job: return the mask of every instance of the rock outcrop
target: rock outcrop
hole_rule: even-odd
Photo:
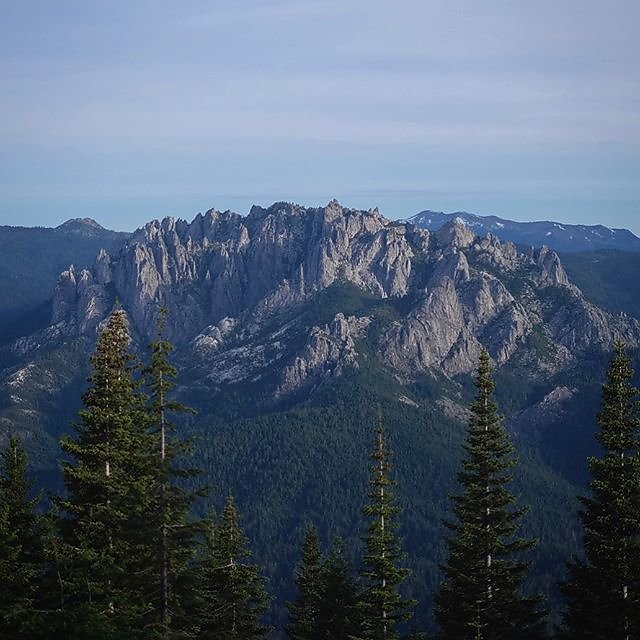
[[[374,299],[396,301],[397,319],[384,323],[377,337],[378,356],[401,380],[410,380],[436,367],[451,377],[472,371],[484,347],[499,367],[515,356],[530,359],[532,371],[549,372],[568,365],[577,354],[597,343],[605,348],[619,337],[632,345],[640,342],[638,321],[624,317],[614,317],[586,301],[578,288],[571,284],[557,254],[546,247],[522,251],[490,234],[478,238],[467,224],[456,218],[433,233],[404,222],[390,222],[376,209],[365,211],[349,209],[332,200],[326,207],[310,208],[279,202],[268,208],[254,206],[246,217],[213,209],[189,222],[168,218],[146,224],[113,255],[101,250],[92,269],[77,270],[71,267],[61,274],[54,296],[52,323],[58,334],[79,335],[94,334],[117,297],[126,310],[136,333],[146,340],[154,334],[158,308],[166,304],[171,310],[167,336],[185,352],[189,352],[214,384],[230,384],[271,376],[270,368],[278,371],[274,394],[281,396],[358,366],[357,338],[366,334],[369,321],[338,313],[327,326],[310,323],[300,315],[306,304],[326,288],[348,283]],[[535,350],[533,332],[547,345],[545,358]]]
[[[297,356],[291,364],[284,369],[282,376],[282,381],[277,390],[277,395],[284,395],[297,390],[311,383],[317,384],[325,378],[339,376],[349,367],[358,367],[358,355],[356,349],[356,341],[362,334],[371,321],[369,317],[357,318],[353,316],[345,317],[342,313],[338,313],[330,324],[323,327],[314,326],[311,331],[306,345],[301,355]]]
[[[105,286],[112,282],[123,305],[131,315],[135,325],[144,333],[153,326],[158,305],[167,305],[173,310],[168,335],[177,342],[191,339],[206,326],[215,324],[225,317],[238,317],[259,306],[263,316],[299,302],[339,280],[349,281],[382,297],[405,296],[409,287],[413,252],[405,225],[392,225],[376,210],[365,212],[346,209],[333,201],[323,208],[313,210],[281,202],[267,209],[254,206],[247,217],[214,210],[199,215],[190,223],[172,218],[151,222],[135,233],[117,255],[100,254],[90,283]],[[77,286],[78,274],[66,273],[61,276],[55,296],[55,321],[67,320],[83,331],[77,322],[89,295],[98,295],[97,290]]]

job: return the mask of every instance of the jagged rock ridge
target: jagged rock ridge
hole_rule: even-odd
[[[120,252],[113,256],[101,252],[93,270],[78,274],[71,270],[62,274],[54,299],[54,322],[66,320],[77,325],[77,317],[84,317],[83,308],[89,303],[83,297],[89,287],[113,284],[123,304],[139,327],[145,330],[152,326],[156,303],[168,304],[174,312],[171,329],[173,339],[187,341],[208,325],[215,324],[225,317],[237,317],[251,310],[259,316],[269,315],[274,309],[288,307],[327,287],[337,280],[344,279],[384,297],[405,295],[407,291],[413,253],[404,227],[392,225],[375,210],[364,212],[343,209],[336,201],[323,208],[307,209],[294,205],[278,204],[266,209],[254,207],[245,218],[233,213],[212,210],[188,223],[170,218],[152,222],[136,232]],[[80,309],[75,320],[63,310],[72,307]],[[429,235],[415,230],[416,237]]]
[[[118,297],[141,336],[152,336],[158,307],[166,304],[171,310],[169,337],[192,355],[212,385],[254,381],[278,371],[274,396],[285,394],[358,366],[358,340],[366,338],[371,316],[348,317],[339,311],[328,325],[310,324],[297,316],[307,301],[333,285],[348,282],[378,299],[402,302],[402,313],[383,330],[376,347],[379,358],[402,380],[410,380],[436,367],[451,376],[472,371],[483,346],[500,366],[517,354],[526,357],[528,337],[535,332],[546,343],[546,358],[538,358],[531,372],[554,371],[570,364],[580,352],[596,343],[605,347],[618,338],[637,345],[640,331],[636,320],[609,315],[586,301],[578,288],[570,283],[557,254],[545,247],[524,252],[494,236],[477,237],[470,227],[456,218],[434,233],[405,222],[390,222],[375,209],[364,211],[346,209],[334,200],[325,207],[309,208],[279,202],[268,208],[253,207],[248,216],[211,210],[189,222],[172,218],[151,222],[137,232],[113,255],[101,250],[92,269],[77,271],[71,267],[61,275],[54,296],[53,325],[70,336],[93,333]],[[302,333],[307,337],[293,354],[291,346]]]

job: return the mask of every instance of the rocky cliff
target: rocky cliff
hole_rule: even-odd
[[[385,219],[376,208],[368,211],[346,209],[334,200],[325,207],[309,208],[280,202],[268,208],[253,207],[248,216],[211,210],[189,222],[172,218],[151,222],[137,232],[115,253],[100,252],[92,269],[63,271],[55,291],[52,324],[68,336],[93,334],[118,298],[141,338],[153,336],[158,307],[164,304],[170,308],[169,337],[195,361],[213,386],[277,377],[272,393],[278,397],[358,366],[359,341],[366,340],[375,313],[348,317],[339,309],[328,324],[318,325],[304,313],[305,306],[322,291],[346,284],[387,305],[395,314],[377,333],[374,347],[379,358],[401,380],[410,381],[436,367],[450,377],[472,371],[482,348],[487,348],[498,367],[517,357],[531,360],[531,376],[568,367],[585,349],[598,345],[605,350],[618,338],[637,346],[640,332],[637,320],[610,315],[586,301],[579,289],[570,282],[556,253],[543,247],[524,252],[490,234],[479,238],[467,225],[455,218],[435,232]]]
[[[165,304],[172,309],[171,336],[178,341],[188,341],[208,325],[215,324],[225,317],[237,317],[251,312],[261,317],[304,300],[340,279],[348,280],[383,297],[405,295],[408,290],[413,252],[403,227],[392,225],[375,210],[364,212],[344,209],[335,201],[321,209],[308,209],[288,204],[277,204],[267,209],[254,207],[247,217],[211,210],[198,216],[190,223],[172,218],[152,222],[136,232],[117,255],[100,254],[92,271],[78,274],[69,271],[62,274],[54,298],[54,322],[66,321],[77,331],[83,331],[77,320],[86,316],[93,299],[99,292],[93,285],[106,287],[110,282],[138,327],[146,332],[153,325],[157,304]],[[425,235],[415,230],[417,236]]]

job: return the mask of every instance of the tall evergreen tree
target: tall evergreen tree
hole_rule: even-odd
[[[229,497],[219,523],[213,521],[208,540],[208,552],[201,568],[201,578],[199,592],[201,600],[200,608],[196,615],[198,628],[196,637],[202,640],[213,638],[220,640],[248,640],[266,638],[267,630],[261,621],[268,602],[263,579],[257,566],[249,563],[250,553],[247,539],[239,524],[238,511],[233,498]]]
[[[117,309],[111,316],[99,338],[91,363],[93,368],[75,436],[62,438],[62,448],[71,460],[63,464],[63,477],[68,494],[57,501],[62,515],[60,522],[61,539],[56,551],[60,588],[60,617],[63,637],[77,638],[134,638],[141,633],[150,605],[146,597],[147,586],[153,572],[152,519],[153,488],[156,478],[151,454],[154,440],[149,431],[149,418],[137,376],[138,363],[129,350],[130,338],[125,312]]]
[[[568,603],[565,619],[565,638],[588,640],[602,639],[629,640],[640,638],[640,416],[638,408],[639,390],[632,385],[633,371],[630,358],[626,355],[624,345],[618,341],[608,371],[607,380],[602,389],[602,408],[597,417],[599,427],[598,438],[603,450],[602,456],[588,459],[592,478],[589,496],[580,498],[583,508],[580,514],[584,532],[585,559],[569,564],[570,578],[563,587]]]
[[[360,591],[352,566],[344,556],[344,543],[340,538],[335,541],[328,557],[323,560],[316,529],[310,526],[304,541],[302,559],[295,578],[299,593],[297,600],[289,605],[291,622],[287,629],[287,636],[293,640],[361,640],[364,636],[362,603],[360,597]]]
[[[19,438],[12,437],[6,450],[0,454],[0,638],[29,639],[34,637],[35,611],[43,564],[43,533],[42,518],[37,512],[38,497],[31,497],[32,483],[26,475],[27,457]]]
[[[399,587],[409,574],[409,570],[400,566],[403,556],[397,534],[397,516],[400,510],[396,505],[392,488],[395,483],[390,477],[391,467],[391,454],[381,422],[376,431],[375,445],[371,457],[373,463],[371,467],[369,502],[364,508],[364,513],[371,521],[365,539],[365,551],[362,574],[364,581],[364,590],[362,597],[365,638],[373,640],[391,640],[399,637],[398,624],[408,620],[413,616],[412,608],[415,603],[402,597],[399,592]]]
[[[311,637],[320,640],[358,640],[363,637],[363,616],[358,585],[353,575],[352,565],[344,558],[342,539],[336,540],[330,553],[322,567],[322,588],[318,608],[318,622],[317,635]]]
[[[177,437],[175,424],[171,420],[171,414],[192,412],[189,408],[171,399],[171,392],[175,386],[177,371],[169,360],[174,347],[165,337],[167,309],[161,308],[157,336],[150,346],[151,360],[145,372],[149,389],[149,408],[153,433],[155,440],[154,451],[148,453],[155,459],[156,481],[154,488],[153,523],[155,558],[153,579],[148,582],[150,600],[152,604],[148,631],[155,630],[156,638],[172,638],[186,625],[195,579],[191,563],[196,547],[196,537],[201,531],[201,522],[189,520],[189,514],[197,494],[186,490],[183,481],[188,477],[197,474],[194,470],[181,468],[180,462],[187,452],[187,443]]]
[[[324,587],[323,574],[323,558],[317,531],[314,526],[310,526],[306,534],[302,550],[302,558],[296,574],[296,585],[298,589],[298,596],[295,602],[288,604],[290,615],[290,623],[287,629],[287,636],[293,640],[319,640],[319,609]]]
[[[506,488],[511,479],[510,471],[514,466],[513,447],[501,421],[493,395],[495,388],[487,352],[482,351],[475,383],[477,394],[471,408],[467,439],[464,447],[466,455],[458,476],[463,492],[452,497],[456,521],[447,525],[454,535],[448,542],[449,554],[447,563],[442,567],[445,577],[436,598],[436,618],[441,630],[441,637],[446,640],[492,640],[535,639],[543,636],[539,597],[524,597],[521,587],[529,566],[519,559],[520,552],[532,548],[536,542],[517,537],[519,521],[526,509],[515,508],[515,496]]]

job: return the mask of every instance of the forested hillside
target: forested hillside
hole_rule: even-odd
[[[103,228],[91,219],[69,221],[55,228],[0,227],[0,325],[0,345],[20,336],[27,335],[47,325],[51,317],[51,300],[54,286],[60,273],[71,264],[83,268],[92,264],[100,249],[112,250],[129,235],[112,231]]]
[[[635,317],[640,317],[640,300],[637,293],[640,276],[640,254],[635,252],[604,250],[596,252],[588,252],[562,255],[562,260],[570,277],[581,289],[588,298],[600,306],[616,313],[622,312]]]
[[[21,442],[13,436],[2,459],[0,520],[0,571],[14,587],[0,601],[5,627],[16,637],[65,638],[82,630],[98,638],[205,638],[228,629],[235,638],[281,637],[285,626],[294,639],[304,626],[290,626],[285,601],[303,606],[300,580],[294,581],[294,570],[310,531],[316,530],[317,602],[323,612],[314,624],[334,623],[333,637],[346,637],[346,619],[357,638],[397,637],[401,631],[433,630],[434,594],[439,593],[437,619],[446,639],[480,624],[493,626],[506,639],[518,618],[509,599],[520,602],[529,638],[540,638],[560,617],[559,586],[566,576],[564,563],[581,554],[575,491],[585,492],[549,470],[521,437],[512,446],[493,399],[494,385],[487,352],[481,356],[468,425],[443,421],[432,408],[397,396],[398,383],[372,367],[323,390],[312,402],[257,417],[238,396],[218,405],[217,420],[198,425],[198,416],[173,422],[189,411],[174,400],[173,382],[178,374],[169,361],[173,347],[161,335],[152,344],[145,368],[140,370],[135,352],[130,351],[125,313],[117,310],[108,321],[92,357],[89,384],[75,428],[62,438],[64,490],[54,491],[52,515],[45,520],[35,509],[40,498],[32,499]],[[619,343],[604,390],[604,411],[598,418],[604,430],[599,436],[603,447],[629,452],[630,479],[635,478],[639,421],[630,361]],[[471,556],[460,565],[454,550],[465,543],[466,520],[476,509],[485,514],[483,503],[474,506],[475,482],[486,483],[479,495],[498,501],[487,512],[486,536],[494,525],[497,537],[484,570],[474,564],[477,545],[468,546]],[[465,600],[469,576],[478,571],[478,594],[468,596],[472,603],[487,598],[483,610],[457,611]],[[569,630],[584,624],[580,609],[571,609],[566,618]],[[495,475],[483,480],[484,456],[495,456]],[[346,593],[341,600],[325,601],[340,579]],[[627,539],[632,540],[640,520],[631,509]],[[618,443],[612,427],[627,424],[626,441]],[[459,522],[456,543],[448,531],[454,510]],[[528,558],[515,575],[509,568],[513,558]],[[465,502],[449,501],[463,486],[469,492]],[[490,590],[506,581],[499,599]],[[619,562],[637,562],[629,550]],[[631,569],[624,579],[630,584],[638,579]],[[245,541],[238,514],[251,537]],[[624,393],[623,410],[616,400],[616,393]],[[591,548],[587,560],[600,566]],[[265,588],[275,597],[269,608]],[[443,575],[448,539],[450,557]],[[615,535],[606,526],[598,535]],[[577,571],[570,586],[583,580]],[[353,597],[352,613],[343,609]],[[627,612],[624,624],[636,625]],[[205,477],[216,485],[204,489]]]

